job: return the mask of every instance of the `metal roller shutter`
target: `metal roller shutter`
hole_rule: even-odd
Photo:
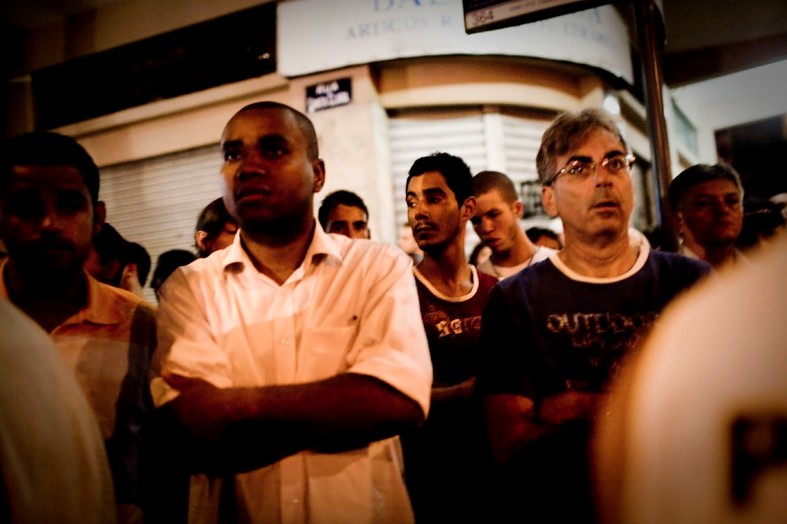
[[[549,120],[538,120],[507,115],[502,115],[503,125],[503,132],[502,143],[504,151],[506,166],[505,173],[513,180],[515,185],[520,191],[521,198],[524,204],[526,217],[545,215],[541,201],[541,194],[536,167],[536,157],[543,133],[549,125]]]
[[[107,203],[107,220],[127,239],[142,245],[150,252],[153,268],[160,253],[171,249],[183,249],[194,251],[194,229],[199,212],[211,201],[221,195],[220,182],[221,158],[217,144],[167,155],[108,167],[101,169],[101,185],[100,198]],[[146,286],[145,292],[151,302],[155,304],[155,296],[150,288]]]

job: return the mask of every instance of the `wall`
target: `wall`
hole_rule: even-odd
[[[398,234],[394,218],[391,174],[387,134],[389,109],[424,107],[487,106],[492,105],[520,107],[550,112],[602,105],[609,88],[597,73],[585,66],[517,56],[458,56],[454,55],[392,59],[370,65],[348,66],[291,78],[273,74],[169,100],[165,100],[57,129],[79,139],[102,167],[158,156],[217,143],[224,124],[237,109],[252,101],[271,99],[304,108],[306,86],[342,77],[352,78],[353,103],[312,114],[327,169],[327,184],[316,201],[333,189],[346,188],[362,194],[371,211],[371,227],[377,239],[394,242]],[[220,3],[208,0],[158,2],[149,0],[124,0],[113,3],[61,26],[38,31],[29,42],[30,67],[41,67],[69,57],[102,50],[262,3],[248,0],[228,0]],[[639,155],[647,158],[647,139],[636,125],[631,131]]]

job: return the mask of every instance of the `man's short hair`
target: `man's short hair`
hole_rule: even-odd
[[[4,194],[8,181],[8,177],[11,170],[14,166],[33,165],[54,166],[61,165],[70,166],[76,168],[82,176],[94,204],[98,202],[99,192],[99,170],[91,156],[74,138],[54,132],[44,131],[34,131],[15,136],[5,141],[0,152],[0,194]]]
[[[222,197],[219,197],[207,204],[198,215],[195,228],[195,232],[202,231],[206,233],[206,238],[211,242],[217,238],[224,230],[227,223],[231,222],[235,223],[235,219],[230,215],[226,208]],[[200,257],[206,257],[209,253],[202,250],[198,244],[194,244]]]
[[[111,224],[105,222],[97,233],[93,236],[93,248],[97,254],[100,262],[105,265],[116,259],[120,259],[121,255],[124,251],[127,241]]]
[[[476,197],[496,189],[507,203],[512,204],[518,200],[519,196],[513,182],[508,176],[501,172],[488,170],[477,173],[473,178],[473,192]]]
[[[566,112],[559,115],[551,124],[544,133],[536,158],[536,164],[539,180],[542,185],[550,182],[560,167],[555,165],[555,161],[558,156],[564,155],[580,146],[592,132],[600,129],[607,131],[617,138],[628,153],[628,146],[616,122],[607,111],[597,108],[587,108],[577,112]]]
[[[340,205],[359,208],[362,210],[368,219],[369,213],[366,204],[360,196],[353,192],[346,190],[337,190],[327,195],[322,201],[318,213],[318,220],[323,229],[327,229],[328,221],[331,212]]]
[[[430,155],[419,158],[414,162],[409,171],[405,187],[409,187],[409,182],[413,177],[432,171],[439,172],[444,178],[449,189],[453,192],[460,207],[468,198],[473,197],[473,178],[472,173],[468,165],[459,157],[443,152],[435,152]]]
[[[139,285],[144,287],[151,269],[152,262],[150,254],[144,246],[136,242],[128,242],[126,248],[126,255],[127,263],[135,263],[137,267],[137,273]]]
[[[199,231],[203,231],[207,233],[209,238],[213,238],[219,235],[223,230],[227,222],[234,220],[227,210],[223,201],[223,198],[219,197],[212,201],[204,207],[198,216],[195,228],[195,232]]]
[[[524,231],[526,235],[534,244],[542,237],[547,237],[561,244],[559,235],[553,230],[548,228],[536,226],[531,226]]]
[[[187,265],[197,258],[195,254],[189,251],[181,249],[171,249],[162,253],[158,256],[155,268],[151,280],[150,287],[157,292],[159,288],[163,283],[178,267]]]
[[[685,202],[685,198],[690,189],[701,183],[714,180],[729,180],[735,184],[743,196],[743,189],[740,178],[736,170],[730,165],[723,163],[715,164],[696,164],[684,170],[671,181],[668,190],[668,199],[671,210],[676,211],[683,207]]]
[[[236,116],[244,112],[258,110],[278,109],[286,111],[292,114],[295,118],[296,123],[302,132],[307,142],[307,153],[309,160],[316,160],[319,156],[318,140],[315,129],[312,122],[306,115],[290,106],[285,104],[273,101],[261,101],[246,105],[237,112]]]
[[[123,237],[117,229],[110,224],[105,222],[93,238],[93,247],[100,262],[103,266],[107,266],[116,259],[121,269],[130,263],[137,264],[137,274],[140,285],[143,287],[151,268],[151,258],[146,248],[138,243],[129,241]],[[111,284],[119,287],[122,274],[122,269],[112,278]]]

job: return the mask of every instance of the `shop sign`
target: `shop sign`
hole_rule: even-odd
[[[307,86],[306,91],[306,107],[307,113],[313,113],[319,111],[349,104],[352,100],[352,89],[351,78],[347,77]]]

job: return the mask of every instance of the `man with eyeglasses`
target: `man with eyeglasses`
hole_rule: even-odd
[[[484,360],[477,384],[483,398],[488,435],[500,476],[501,514],[518,515],[517,521],[543,514],[553,522],[595,522],[595,512],[587,451],[595,418],[603,415],[603,404],[619,366],[627,359],[668,302],[710,272],[710,265],[677,254],[653,251],[647,243],[632,237],[628,228],[634,197],[630,171],[633,158],[615,121],[603,110],[589,109],[559,115],[545,132],[536,160],[545,210],[563,221],[565,248],[499,283],[491,290],[482,318],[482,344]]]
[[[679,252],[687,256],[704,260],[717,268],[728,262],[736,263],[746,260],[745,256],[736,249],[736,242],[741,232],[743,224],[743,188],[738,174],[731,166],[719,163],[714,165],[696,164],[684,170],[671,181],[668,191],[668,197],[676,230],[681,238]]]

